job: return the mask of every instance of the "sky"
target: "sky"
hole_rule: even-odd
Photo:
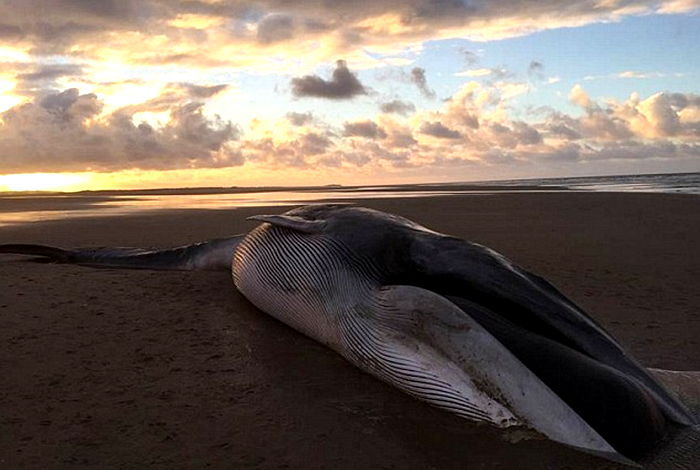
[[[546,177],[700,171],[700,0],[511,0],[259,0],[0,0],[0,190],[66,190],[165,187],[421,183]]]

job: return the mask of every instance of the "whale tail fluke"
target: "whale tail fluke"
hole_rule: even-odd
[[[29,244],[4,244],[0,246],[0,253],[30,255],[40,257],[49,261],[65,263],[70,261],[70,251],[59,248],[49,246]]]
[[[171,270],[181,270],[230,271],[234,250],[244,235],[240,235],[229,238],[213,240],[169,249],[151,249],[112,247],[89,248],[83,249],[65,249],[49,246],[29,244],[0,244],[0,253],[28,255],[35,256],[50,262],[76,264],[94,267],[106,267],[130,269]]]

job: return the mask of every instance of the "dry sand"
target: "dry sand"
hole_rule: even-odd
[[[0,261],[0,469],[186,469],[291,468],[318,469],[567,469],[618,468],[612,464],[539,439],[510,443],[498,430],[472,424],[423,404],[357,370],[335,354],[255,309],[236,292],[227,273],[126,271],[23,262],[20,257],[4,256]],[[436,230],[484,243],[552,281],[613,333],[645,366],[700,371],[700,197],[684,195],[581,193],[498,193],[483,195],[365,201],[361,204],[401,214]],[[282,212],[284,207],[209,211],[174,211],[123,217],[85,218],[0,227],[0,242],[43,243],[64,246],[114,245],[129,246],[169,246],[241,233],[254,226],[244,218],[254,213]]]

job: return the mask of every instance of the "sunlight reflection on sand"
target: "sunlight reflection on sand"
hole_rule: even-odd
[[[489,194],[489,191],[362,191],[276,191],[243,193],[152,195],[110,196],[105,200],[90,200],[87,196],[83,202],[79,196],[72,196],[69,204],[75,207],[51,207],[51,202],[60,200],[62,196],[49,197],[15,196],[11,199],[29,202],[35,198],[38,203],[31,205],[34,210],[22,211],[0,211],[0,225],[18,224],[79,217],[110,216],[132,215],[140,212],[149,211],[191,209],[208,209],[217,210],[244,207],[269,206],[287,206],[317,202],[341,202],[345,200],[371,198],[403,198],[445,196],[465,194]]]

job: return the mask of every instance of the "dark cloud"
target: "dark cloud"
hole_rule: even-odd
[[[625,120],[610,114],[596,106],[588,109],[587,115],[582,117],[577,123],[579,125],[577,130],[587,137],[605,140],[626,140],[633,136],[633,132],[629,129],[629,123]]]
[[[536,129],[521,121],[513,121],[506,125],[496,122],[490,123],[487,127],[490,132],[492,141],[500,147],[511,149],[523,145],[534,145],[542,142],[542,136]]]
[[[271,138],[268,137],[260,139],[247,141],[243,142],[243,149],[249,160],[274,168],[292,168],[303,169],[310,168],[310,163],[306,160],[309,156],[303,149],[304,146],[301,139],[290,141],[277,143]]]
[[[504,67],[500,67],[496,68],[491,68],[491,73],[488,78],[492,81],[504,80],[505,79],[513,78],[515,75],[513,72]]]
[[[460,48],[459,51],[462,56],[464,59],[466,65],[468,66],[472,66],[478,62],[478,55],[475,53],[465,48]]]
[[[410,147],[418,143],[416,139],[413,136],[410,131],[396,131],[392,132],[388,140],[388,144],[392,147],[396,147],[403,148]]]
[[[313,121],[313,117],[312,113],[308,112],[304,113],[290,112],[285,115],[292,125],[297,126],[302,126],[310,123]]]
[[[410,156],[410,152],[404,150],[390,149],[373,141],[365,141],[356,143],[354,147],[370,157],[372,160],[389,162],[393,167],[406,167]]]
[[[0,23],[0,39],[7,40],[20,39],[24,37],[24,32],[20,27],[16,25],[6,24]]]
[[[25,81],[42,81],[46,80],[51,81],[64,76],[76,76],[82,74],[83,70],[82,66],[75,64],[49,64],[40,66],[32,72],[21,73],[16,76],[18,80]]]
[[[154,31],[159,19],[165,19],[168,8],[155,0],[140,1],[134,0],[53,0],[49,2],[42,0],[24,0],[20,2],[0,2],[0,17],[5,19],[6,25],[4,29],[25,40],[29,40],[33,46],[32,52],[40,54],[62,53],[75,44],[83,43],[94,44],[95,37],[119,31]]]
[[[349,153],[343,153],[343,160],[348,162],[358,167],[364,166],[370,162],[371,158],[367,154],[360,152],[353,152]]]
[[[564,124],[550,124],[547,129],[553,135],[562,137],[568,140],[576,140],[582,138],[581,134],[572,128]]]
[[[76,119],[80,121],[95,115],[101,111],[103,105],[98,100],[96,94],[88,94],[80,95],[79,90],[75,88],[72,88],[56,94],[51,94],[44,97],[39,101],[39,105],[43,108],[58,121],[68,121]]]
[[[411,70],[411,80],[418,88],[421,93],[426,97],[431,99],[435,99],[435,92],[429,88],[425,74],[425,70],[422,68],[416,67]]]
[[[543,140],[541,135],[538,130],[526,123],[521,121],[514,121],[512,125],[512,132],[515,134],[516,138],[520,144],[531,145],[541,144]]]
[[[198,85],[190,83],[182,83],[181,86],[185,88],[191,97],[199,99],[204,99],[212,97],[228,88],[229,85],[224,84],[208,86]]]
[[[374,122],[370,120],[364,121],[348,122],[344,123],[344,136],[354,136],[372,139],[383,138],[387,137],[386,132]]]
[[[529,77],[538,80],[542,80],[545,78],[544,73],[544,66],[541,62],[533,60],[528,66],[527,72]]]
[[[315,155],[323,153],[330,147],[332,146],[332,141],[328,137],[328,136],[313,132],[310,132],[303,135],[300,140],[301,142],[301,152],[305,155]]]
[[[415,17],[430,19],[438,18],[461,17],[468,15],[477,11],[477,8],[464,0],[425,0],[416,2],[411,6]]]
[[[27,96],[42,96],[56,93],[58,87],[57,82],[64,77],[80,77],[84,72],[83,66],[76,64],[49,64],[30,66],[27,64],[17,64],[13,69],[19,72],[15,76],[17,81],[15,85],[15,93]]]
[[[566,162],[568,163],[581,161],[581,156],[582,146],[576,143],[569,142],[562,146],[550,149],[542,152],[532,153],[527,153],[523,152],[523,157],[533,161],[548,161],[546,160],[561,162]]]
[[[394,113],[403,115],[407,115],[415,111],[415,106],[411,103],[398,100],[392,100],[392,101],[380,104],[380,110],[385,113]]]
[[[125,0],[53,0],[53,4],[60,4],[61,7],[81,14],[93,15],[98,17],[111,18],[120,18],[131,15],[135,6],[133,1]]]
[[[534,60],[529,63],[528,68],[528,74],[540,74],[544,72],[544,65],[539,61]]]
[[[295,26],[293,17],[288,15],[280,14],[271,14],[266,16],[258,23],[257,30],[257,38],[259,42],[269,44],[293,38]]]
[[[578,129],[579,128],[579,124],[578,120],[568,115],[552,109],[545,109],[544,111],[547,115],[547,120],[543,123],[542,128],[545,133],[551,133],[553,136],[563,138],[567,140],[577,140],[582,138],[582,136]]]
[[[678,144],[671,141],[649,142],[642,142],[631,140],[627,141],[615,142],[600,148],[587,147],[582,153],[581,157],[590,160],[638,160],[662,158],[696,158],[700,157],[700,144],[696,143],[682,144]]]
[[[293,78],[291,82],[293,94],[298,97],[315,97],[331,99],[349,99],[359,95],[368,94],[365,88],[354,74],[350,72],[344,60],[338,60],[336,63],[336,68],[333,72],[331,80],[325,80],[315,75],[309,75],[299,78]]]
[[[423,123],[419,131],[424,134],[439,138],[452,139],[458,139],[463,136],[457,131],[449,128],[445,126],[441,123],[437,121],[433,122],[427,122]]]

